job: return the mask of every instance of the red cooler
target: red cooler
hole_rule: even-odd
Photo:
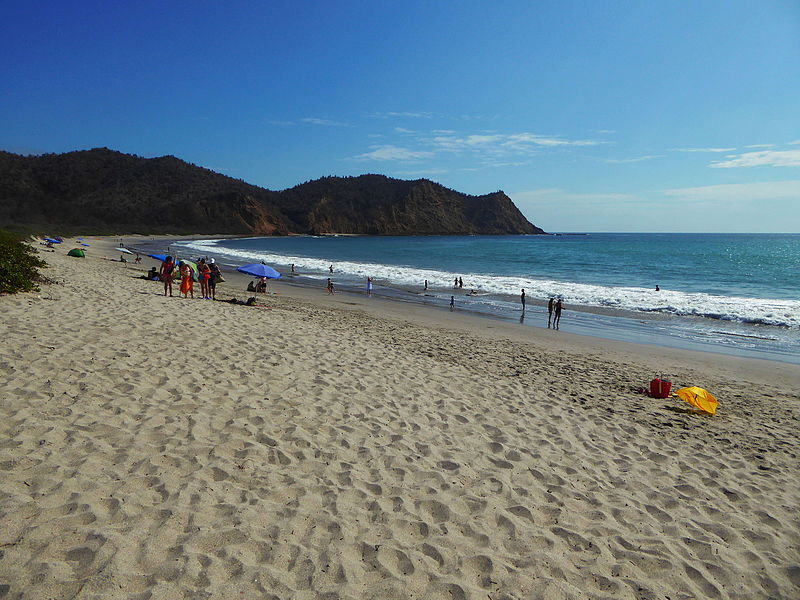
[[[650,381],[650,395],[655,398],[659,398],[664,399],[669,397],[671,389],[672,382],[658,378],[656,378]]]

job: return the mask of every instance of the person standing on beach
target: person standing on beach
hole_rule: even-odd
[[[209,290],[211,299],[215,300],[216,285],[222,278],[221,271],[219,267],[216,263],[214,258],[211,258],[209,262],[210,276],[208,283]]]
[[[208,282],[211,274],[210,268],[204,259],[201,259],[198,265],[198,278],[200,283],[202,299],[211,299]]]
[[[554,325],[554,329],[559,329],[560,322],[562,311],[562,300],[559,298],[555,305],[554,312],[555,312]]]
[[[328,294],[334,294],[334,285],[330,277],[329,279],[328,277],[326,287]]]
[[[552,327],[551,326],[551,321],[553,316],[554,306],[555,302],[553,297],[550,297],[548,303],[548,328]]]
[[[521,288],[521,293],[520,297],[522,308],[522,312],[526,311],[525,310],[526,301],[525,290]]]
[[[371,296],[373,289],[373,281],[371,277],[367,277],[367,292],[368,296]]]
[[[428,289],[428,282],[427,278],[424,282],[424,291],[427,291]]]
[[[295,274],[295,265],[293,262],[291,265],[291,274]]]
[[[182,261],[179,261],[178,265],[181,278],[180,293],[184,295],[184,298],[188,298],[190,294],[192,299],[194,298],[193,293],[193,271],[190,266]]]
[[[332,263],[329,267],[329,271],[332,275],[334,273],[334,269]]]
[[[167,296],[167,292],[169,292],[169,296],[172,297],[172,284],[175,267],[172,256],[167,256],[160,269],[159,275],[164,284],[164,295]]]
[[[457,276],[454,280],[454,288],[458,288],[458,279]]]
[[[458,280],[458,286],[461,290],[463,287],[463,281],[461,277],[459,277]]]
[[[451,295],[450,303],[449,308],[451,312],[454,310],[455,303],[454,300],[454,296]]]

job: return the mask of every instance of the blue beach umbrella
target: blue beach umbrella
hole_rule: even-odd
[[[51,243],[55,244],[59,244],[62,243],[62,240],[57,239],[53,238],[45,238],[45,241]]]
[[[237,268],[237,271],[256,277],[265,277],[271,279],[276,279],[281,277],[281,274],[274,269],[264,264],[249,264]]]
[[[91,246],[90,245],[90,244],[82,242],[80,242],[80,245],[87,247]]]
[[[162,262],[165,262],[168,255],[162,254],[148,254],[149,257],[153,258]]]

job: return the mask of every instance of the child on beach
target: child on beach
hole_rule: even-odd
[[[450,303],[449,308],[451,312],[454,310],[455,301],[454,300],[454,296],[451,295]]]

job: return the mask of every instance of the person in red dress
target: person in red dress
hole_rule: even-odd
[[[167,256],[160,269],[159,275],[164,284],[164,294],[166,297],[168,292],[170,297],[173,297],[172,288],[172,284],[175,268],[175,264],[171,256]]]

